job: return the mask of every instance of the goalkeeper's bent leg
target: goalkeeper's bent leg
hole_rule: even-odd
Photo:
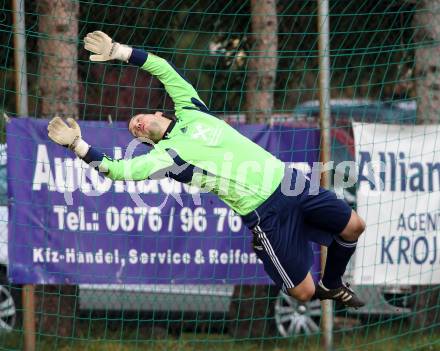
[[[329,289],[335,289],[342,286],[342,278],[351,257],[355,251],[357,243],[359,237],[365,229],[365,223],[353,210],[350,219],[348,223],[340,235],[336,236],[331,244],[328,248],[325,270],[322,280],[324,286]]]

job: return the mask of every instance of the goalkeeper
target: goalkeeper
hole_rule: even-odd
[[[160,80],[173,101],[176,118],[169,118],[161,112],[150,114],[139,114],[132,117],[128,127],[133,136],[154,146],[149,153],[131,159],[113,160],[82,139],[79,125],[70,117],[67,126],[59,116],[51,120],[48,126],[49,138],[61,145],[69,147],[83,160],[94,165],[104,175],[114,180],[140,180],[167,177],[212,191],[241,216],[244,223],[252,231],[254,249],[272,280],[286,293],[301,301],[307,301],[315,296],[320,299],[333,299],[349,307],[361,308],[364,304],[348,285],[343,283],[342,278],[350,258],[354,252],[358,238],[365,229],[364,221],[343,201],[337,198],[333,192],[320,188],[313,195],[312,186],[301,172],[286,173],[284,164],[260,146],[243,136],[225,122],[213,116],[190,83],[167,61],[150,53],[114,42],[104,32],[97,31],[87,34],[84,40],[86,50],[91,51],[90,61],[121,60],[138,66]],[[313,257],[310,240],[321,243],[330,242],[324,275],[316,286],[310,273]],[[285,189],[300,183],[304,185],[302,192],[295,196],[286,194]]]

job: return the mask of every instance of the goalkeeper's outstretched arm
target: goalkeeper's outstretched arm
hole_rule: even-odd
[[[84,39],[85,49],[91,52],[90,60],[100,62],[116,59],[136,65],[150,73],[161,81],[174,103],[176,115],[178,118],[181,111],[186,108],[191,109],[197,108],[203,111],[208,111],[207,107],[202,101],[194,88],[177,70],[173,65],[164,59],[153,54],[147,52],[114,42],[108,35],[100,31],[96,31],[88,34]]]
[[[92,147],[82,139],[80,127],[73,118],[67,118],[67,124],[59,117],[55,117],[49,122],[48,129],[48,135],[51,140],[62,146],[67,147],[76,153],[76,155],[94,167],[103,174],[113,180],[143,180],[148,178],[153,174],[159,172],[172,166],[174,162],[168,152],[157,147],[153,148],[148,154],[135,157],[131,159],[113,160],[98,150]]]
[[[88,34],[84,40],[85,48],[91,52],[90,61],[103,62],[115,59],[131,63],[139,66],[158,78],[164,85],[175,105],[176,117],[180,118],[181,113],[186,109],[199,109],[207,112],[206,107],[191,84],[183,78],[173,66],[165,60],[152,54],[115,42],[106,34],[100,31],[96,31]],[[173,158],[164,150],[154,148],[147,154],[128,160],[113,160],[89,145],[82,139],[79,125],[71,117],[67,121],[67,125],[60,117],[56,117],[48,124],[49,137],[53,141],[74,151],[79,157],[93,166],[108,177],[114,180],[142,180],[173,165]]]

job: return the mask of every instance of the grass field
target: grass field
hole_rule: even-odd
[[[172,336],[165,330],[155,335],[144,335],[141,330],[109,331],[102,329],[100,333],[95,331],[93,335],[80,333],[74,338],[64,338],[47,335],[37,335],[37,350],[46,351],[60,350],[65,351],[69,350],[88,351],[132,351],[136,350],[161,351],[217,350],[222,351],[230,350],[247,351],[262,350],[285,351],[292,350],[317,351],[322,349],[320,336],[300,337],[288,339],[275,337],[262,340],[232,340],[228,335],[214,334],[184,333],[179,336]],[[373,351],[400,351],[413,350],[440,351],[440,338],[439,325],[433,326],[421,332],[413,331],[406,333],[404,326],[382,324],[381,326],[364,326],[349,330],[335,331],[334,350]],[[0,335],[0,350],[23,350],[22,332],[18,331],[12,333]]]

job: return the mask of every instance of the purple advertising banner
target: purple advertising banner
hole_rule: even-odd
[[[251,235],[238,216],[213,194],[200,194],[192,187],[168,179],[139,181],[112,181],[100,175],[67,149],[54,144],[47,137],[47,120],[20,118],[11,120],[7,127],[7,138],[9,214],[9,277],[16,284],[78,284],[82,283],[105,284],[115,283],[136,284],[266,284],[270,281],[251,247]],[[240,125],[236,129],[287,163],[296,162],[305,167],[318,159],[319,147],[319,132],[315,129],[297,129],[279,126]],[[83,138],[115,159],[124,158],[126,149],[132,140],[125,123],[81,122]],[[133,156],[148,152],[149,147],[139,144]],[[138,201],[133,201],[133,193],[137,195],[147,206],[140,206]]]

